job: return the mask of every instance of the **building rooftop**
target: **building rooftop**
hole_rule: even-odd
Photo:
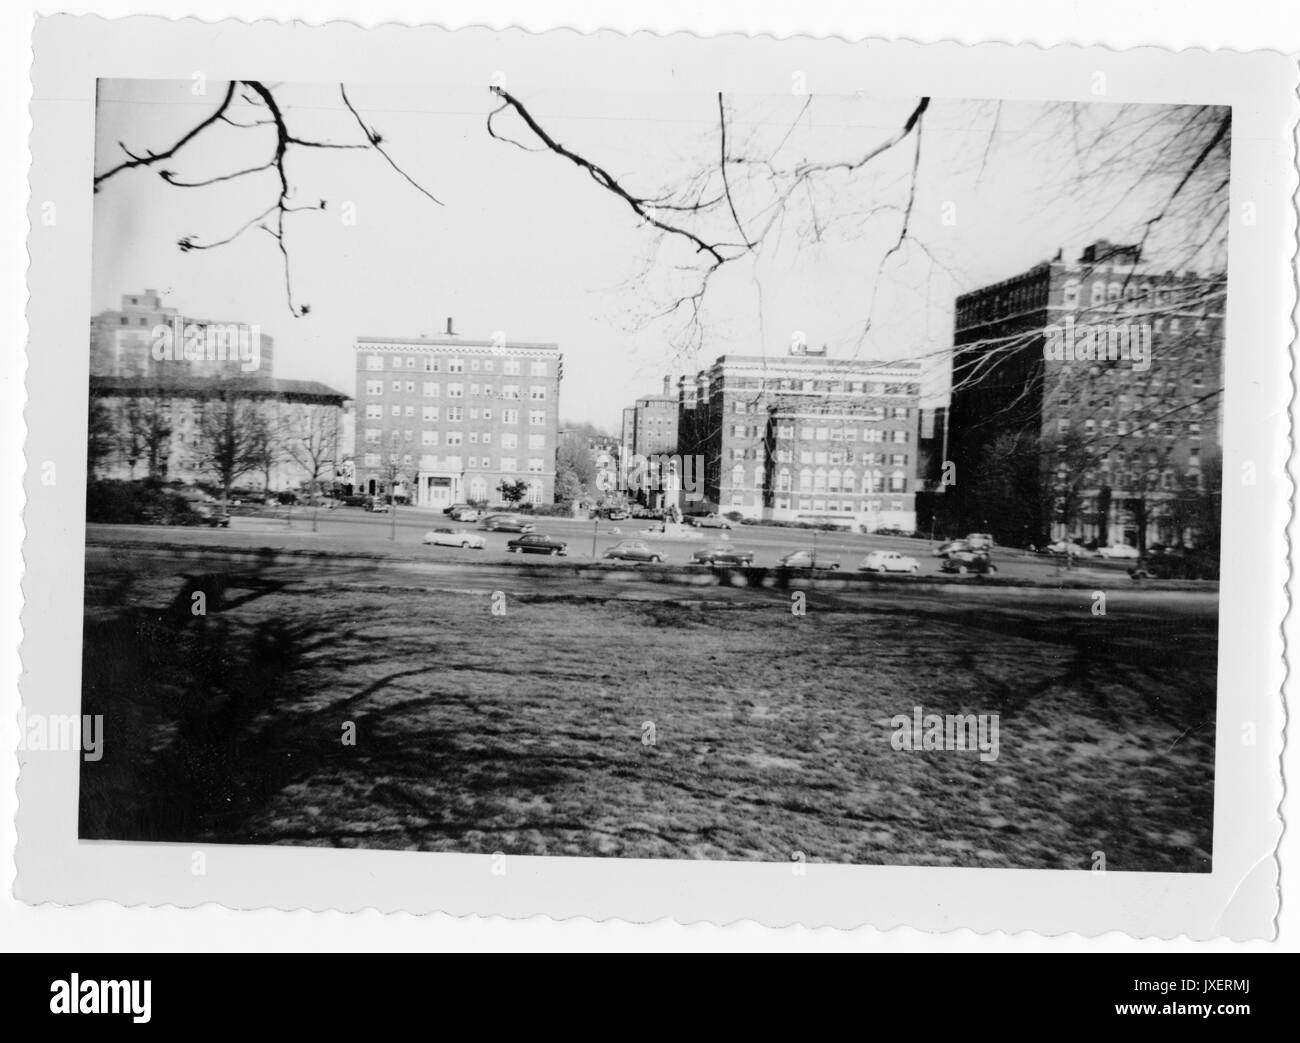
[[[91,391],[102,394],[132,394],[163,393],[175,395],[208,395],[226,391],[252,396],[295,396],[346,400],[352,397],[318,381],[275,378],[256,373],[226,379],[188,375],[166,376],[90,376]]]

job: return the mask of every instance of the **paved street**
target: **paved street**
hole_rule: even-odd
[[[163,542],[227,543],[239,547],[312,548],[357,552],[390,550],[417,551],[435,561],[511,560],[505,545],[518,534],[483,531],[477,523],[454,523],[437,511],[413,507],[399,507],[394,517],[351,508],[318,511],[318,531],[311,532],[311,511],[296,507],[289,517],[235,517],[231,530],[171,527],[89,526],[89,531],[109,535],[135,530]],[[651,531],[656,522],[634,519],[617,522],[538,517],[536,531],[567,541],[569,560],[601,559],[607,550],[622,539],[643,539],[670,564],[689,564],[694,551],[716,541],[754,552],[754,565],[771,566],[791,550],[814,549],[839,561],[841,570],[855,571],[866,554],[874,550],[893,550],[916,558],[922,576],[938,575],[940,560],[930,553],[934,545],[928,540],[760,526],[740,526],[732,530],[686,529],[682,538],[666,538]],[[999,577],[1049,583],[1056,578],[1128,586],[1127,563],[1091,559],[1067,570],[1052,558],[1013,549],[996,549],[993,556]],[[424,533],[437,526],[464,529],[484,536],[488,546],[481,551],[421,545]]]

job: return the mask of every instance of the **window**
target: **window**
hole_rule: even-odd
[[[492,411],[489,407],[482,410],[482,418],[485,420],[492,420]]]
[[[383,369],[383,357],[380,355],[368,355],[366,368],[370,371],[377,371]]]
[[[546,421],[546,415],[544,411],[533,411],[529,413],[529,421],[530,425],[539,426],[545,425]]]
[[[517,385],[504,385],[502,391],[502,398],[506,400],[520,400],[520,387]]]
[[[530,376],[547,376],[547,363],[544,361],[535,361],[530,363]]]
[[[844,437],[846,441],[856,441],[858,437],[858,429],[853,427],[844,429]]]
[[[895,419],[907,419],[909,415],[909,409],[906,407],[894,407],[891,412],[892,417]]]
[[[1189,437],[1199,439],[1201,434],[1200,424],[1196,422],[1188,423],[1188,433]]]
[[[820,465],[826,465],[828,454],[823,451],[814,452],[814,463]]]
[[[504,409],[502,412],[502,424],[517,424],[519,421],[519,411],[512,409]]]
[[[805,450],[800,452],[799,457],[799,462],[802,464],[812,464],[813,452]]]
[[[482,393],[484,397],[492,397],[493,393],[493,384],[484,384],[482,388]]]
[[[448,359],[448,364],[447,371],[450,373],[464,373],[464,360],[459,358]]]
[[[438,432],[435,430],[424,429],[421,434],[421,444],[424,446],[438,446]]]
[[[380,466],[381,456],[379,453],[366,453],[364,457],[364,466],[374,468]]]
[[[503,433],[501,444],[503,448],[509,449],[513,449],[517,448],[518,442],[518,435],[514,433]]]
[[[1115,302],[1120,300],[1122,291],[1122,287],[1120,283],[1116,282],[1111,282],[1108,287],[1107,298],[1109,302]]]
[[[436,382],[425,381],[422,386],[422,393],[424,397],[438,397],[440,394],[440,385]]]
[[[422,410],[422,420],[425,422],[437,422],[439,413],[438,407],[430,406],[425,406]]]
[[[537,385],[532,385],[530,388],[530,400],[535,401],[544,401],[546,398],[546,390],[545,386]]]
[[[1080,285],[1078,279],[1070,279],[1065,283],[1063,291],[1063,304],[1066,308],[1073,309],[1077,308],[1079,301],[1079,291]]]
[[[544,464],[542,458],[529,458],[528,463],[528,471],[531,473],[541,473],[544,469]]]
[[[469,411],[469,416],[471,420],[477,420],[479,417],[479,409],[471,407]]]
[[[365,431],[365,441],[367,445],[376,444],[380,444],[382,439],[382,433],[381,429],[375,428],[367,428]]]
[[[890,476],[889,492],[904,492],[906,485],[906,477],[902,471],[896,471]]]
[[[1069,432],[1070,426],[1070,420],[1066,418],[1059,418],[1057,422],[1057,428],[1058,434],[1065,434]]]
[[[826,427],[819,427],[816,429],[815,436],[816,440],[821,441],[825,441],[829,440],[829,429]]]
[[[479,434],[477,431],[471,431],[469,434],[469,440],[470,444],[478,444],[478,440]]]
[[[540,450],[545,448],[545,435],[539,434],[530,434],[528,437],[528,448],[532,450]]]
[[[440,372],[440,359],[429,357],[424,359],[424,372]]]
[[[1090,435],[1095,434],[1096,428],[1096,422],[1090,418],[1085,421],[1084,428],[1085,434]]]
[[[459,383],[449,383],[447,386],[447,396],[450,398],[464,398],[464,385]]]
[[[732,436],[738,438],[746,436],[746,429],[744,425],[732,425]]]
[[[503,373],[507,375],[520,375],[520,362],[516,359],[508,359],[503,361]]]
[[[777,437],[780,439],[792,439],[794,436],[794,429],[793,425],[779,425],[777,429]]]
[[[495,368],[495,362],[491,359],[485,359],[483,363],[483,370],[489,372],[493,372]]]
[[[403,431],[403,440],[406,442],[413,442],[413,432],[410,428]]]
[[[463,434],[460,432],[448,432],[446,435],[446,439],[445,444],[450,447],[453,446],[459,446],[463,444]]]
[[[446,419],[450,422],[459,422],[464,420],[464,411],[463,407],[448,407]]]
[[[485,445],[490,445],[492,441],[492,432],[488,431],[482,433],[482,443]]]
[[[366,405],[366,419],[380,419],[382,416],[382,405],[376,403],[372,403]]]
[[[475,358],[471,360],[471,371],[476,372],[480,370],[480,366],[481,364],[479,358]]]
[[[515,458],[511,457],[503,457],[501,460],[501,471],[509,473],[517,471],[517,462]]]
[[[470,385],[470,397],[478,397],[479,393],[479,386],[476,382]]]
[[[415,369],[415,358],[412,356],[408,356],[405,360],[406,368],[411,369]]]
[[[404,415],[408,418],[413,418],[415,414],[415,407],[412,405],[406,405]]]
[[[1097,280],[1092,284],[1091,295],[1091,304],[1094,308],[1104,303],[1106,294],[1106,287],[1103,281]]]
[[[393,417],[400,417],[401,413],[401,407],[398,405],[392,405],[390,411],[390,412]]]
[[[366,387],[366,394],[372,396],[382,396],[383,392],[383,382],[380,380],[368,380]]]

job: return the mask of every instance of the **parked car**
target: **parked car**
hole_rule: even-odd
[[[1128,544],[1113,544],[1099,547],[1096,552],[1099,557],[1110,559],[1129,559],[1136,560],[1140,558],[1140,554],[1136,547]]]
[[[752,552],[740,550],[728,544],[720,543],[696,550],[692,556],[693,563],[708,565],[728,565],[744,567],[752,565],[754,556]]]
[[[1061,539],[1047,546],[1046,550],[1049,554],[1086,558],[1092,555],[1084,546],[1074,541]]]
[[[354,507],[366,507],[369,502],[369,497],[364,495],[351,495],[343,497],[342,502],[343,506]]]
[[[468,508],[472,505],[462,502],[456,502],[443,509],[442,514],[449,516],[453,516],[459,510]]]
[[[467,522],[478,521],[481,515],[478,509],[470,506],[461,506],[450,512],[449,517],[454,521]]]
[[[663,562],[663,556],[641,540],[629,540],[620,541],[605,552],[604,558],[617,560],[657,563]]]
[[[625,507],[617,506],[602,508],[598,515],[610,521],[619,521],[628,519],[632,517],[631,512]]]
[[[952,553],[969,550],[969,546],[965,539],[956,539],[945,542],[931,551],[931,555],[943,558]]]
[[[919,572],[920,566],[915,558],[892,551],[873,551],[865,557],[859,567],[859,571],[911,573],[915,574]]]
[[[566,554],[567,544],[543,534],[529,532],[507,542],[507,550],[512,553],[537,553],[557,556]]]
[[[203,523],[211,527],[230,527],[230,514],[218,505],[202,502],[196,502],[191,505],[193,511],[202,519]]]
[[[832,570],[840,568],[838,560],[829,559],[822,555],[816,555],[810,550],[800,550],[789,553],[778,560],[777,568],[787,568]]]
[[[1142,556],[1134,567],[1128,570],[1131,579],[1196,579],[1217,580],[1219,576],[1219,559],[1209,554],[1174,552],[1164,552]]]
[[[486,542],[482,536],[463,530],[457,530],[449,528],[438,528],[425,533],[423,543],[429,545],[459,547],[463,549],[476,549],[481,550],[485,548]]]
[[[650,508],[638,505],[631,509],[631,517],[636,519],[659,520],[663,520],[665,516],[665,512],[661,509],[655,508]]]
[[[980,550],[966,550],[949,555],[941,564],[939,569],[943,572],[964,575],[970,573],[983,574],[996,573],[997,569],[987,552]]]
[[[716,528],[729,530],[735,527],[731,520],[715,513],[696,515],[688,515],[684,520],[687,525],[704,528]]]
[[[905,536],[909,534],[901,528],[894,527],[881,527],[874,530],[874,535],[887,536]]]
[[[369,512],[382,513],[387,513],[390,508],[388,503],[385,499],[378,497],[372,497],[367,501],[365,509]]]
[[[534,523],[511,515],[498,514],[490,515],[482,521],[482,526],[485,530],[524,533],[534,532],[536,527]]]
[[[994,540],[992,535],[987,533],[970,533],[965,538],[965,542],[970,549],[977,550],[991,550],[994,546]]]

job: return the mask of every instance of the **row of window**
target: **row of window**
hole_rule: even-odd
[[[803,512],[872,513],[885,509],[884,503],[875,501],[863,503],[860,511],[852,501],[838,501],[819,499],[801,498],[794,501],[787,497],[777,497],[774,502],[775,508],[783,510],[796,509]],[[905,509],[902,501],[890,501],[888,509],[894,512],[901,512]],[[743,506],[744,496],[732,496],[732,506]]]
[[[433,356],[423,356],[421,369],[425,372],[442,372],[445,361],[445,372],[452,373],[466,372],[466,361],[462,358],[445,358]],[[417,368],[417,356],[391,355],[389,359],[393,370],[413,370]],[[469,363],[469,372],[494,372],[497,360],[489,358],[470,358]],[[521,375],[521,364],[519,359],[502,359],[501,372],[507,375]],[[366,370],[371,371],[381,371],[385,369],[383,355],[370,354],[367,358]],[[531,361],[529,365],[529,376],[548,376],[548,363],[544,361]]]
[[[428,423],[438,423],[442,417],[448,422],[487,420],[492,420],[494,415],[492,408],[466,407],[446,407],[445,411],[435,406],[422,406],[419,414],[422,421]],[[394,405],[389,408],[389,415],[393,418],[416,418],[416,406],[409,404],[404,406]],[[500,418],[503,425],[514,425],[520,422],[520,411],[513,409],[502,409]],[[547,416],[545,411],[529,411],[527,423],[531,426],[547,426]],[[384,416],[383,406],[371,403],[367,405],[365,416],[366,420],[381,420]]]
[[[1087,288],[1086,295],[1092,307],[1116,303],[1122,299],[1126,302],[1148,302],[1157,306],[1173,305],[1192,299],[1188,290],[1155,287],[1149,282],[1138,283],[1131,280],[1126,282],[1095,279]],[[1078,279],[1069,279],[1063,286],[1062,302],[1066,308],[1077,307],[1085,295],[1084,284]]]
[[[846,471],[804,468],[797,475],[798,490],[802,492],[826,492],[851,494],[858,490],[858,477],[853,471]],[[862,475],[860,493],[878,493],[885,492],[902,493],[907,491],[907,477],[901,470],[889,475],[872,472]],[[796,477],[788,468],[782,468],[775,476],[774,488],[778,492],[790,492],[794,490]],[[730,473],[730,489],[746,489],[746,469],[738,465]],[[759,468],[753,472],[752,488],[761,489],[765,487],[766,477],[763,469]]]
[[[1121,436],[1132,434],[1152,437],[1163,436],[1168,439],[1173,439],[1183,434],[1190,439],[1198,439],[1202,436],[1200,422],[1152,421],[1145,425],[1124,420],[1112,421],[1106,418],[1099,421],[1090,418],[1083,422],[1082,430],[1087,436],[1099,433],[1103,436],[1113,434]],[[1057,418],[1057,433],[1061,435],[1069,433],[1072,429],[1072,421],[1068,418]]]
[[[493,458],[488,456],[480,457],[471,456],[464,460],[459,456],[442,456],[440,464],[437,457],[428,458],[426,454],[421,454],[422,467],[427,459],[429,469],[455,472],[465,470],[477,470],[508,473],[519,472],[518,459],[513,457],[500,457],[498,467],[493,467]],[[384,454],[380,452],[366,452],[364,456],[364,466],[368,468],[378,468],[384,464]],[[526,462],[526,473],[538,474],[546,471],[544,459],[540,458],[528,458]],[[416,466],[415,454],[400,454],[401,467],[412,468]],[[398,454],[389,454],[389,460],[399,460]]]
[[[858,394],[908,397],[920,395],[920,385],[916,383],[887,383],[865,380],[839,380],[783,378],[766,380],[756,379],[733,379],[724,381],[726,392],[744,391],[767,392],[789,391],[839,394]],[[755,409],[764,409],[756,397],[752,399]]]
[[[910,432],[902,429],[889,431],[876,428],[864,428],[836,426],[821,426],[801,425],[797,428],[793,425],[782,424],[777,426],[776,432],[778,440],[793,440],[797,438],[804,441],[856,441],[861,440],[868,443],[891,442],[904,445],[910,441]],[[738,425],[733,427],[732,432],[734,437],[755,437],[761,433],[760,428],[744,429]]]
[[[496,397],[493,385],[473,383],[469,385],[469,397]],[[391,393],[415,394],[416,390],[416,381],[392,380]],[[423,397],[442,397],[442,386],[439,382],[424,381],[421,387]],[[521,400],[522,393],[519,385],[503,385],[499,397],[503,400]],[[466,398],[466,385],[462,383],[447,383],[446,388],[446,398]],[[384,382],[380,380],[367,380],[366,395],[378,398],[384,394]],[[542,385],[531,385],[529,389],[529,401],[544,401],[547,397],[547,388]]]
[[[467,436],[469,444],[491,445],[493,441],[493,431],[472,431],[465,433],[458,431],[442,432],[428,428],[420,430],[420,444],[424,446],[437,446],[441,436],[443,445],[463,445]],[[409,429],[391,430],[388,434],[389,444],[415,443],[415,430]],[[379,428],[365,428],[364,440],[367,445],[381,445],[384,440],[384,430]],[[519,447],[519,434],[504,431],[500,436],[500,447],[504,449],[514,449]],[[546,435],[532,434],[527,436],[526,448],[533,451],[546,449]]]

